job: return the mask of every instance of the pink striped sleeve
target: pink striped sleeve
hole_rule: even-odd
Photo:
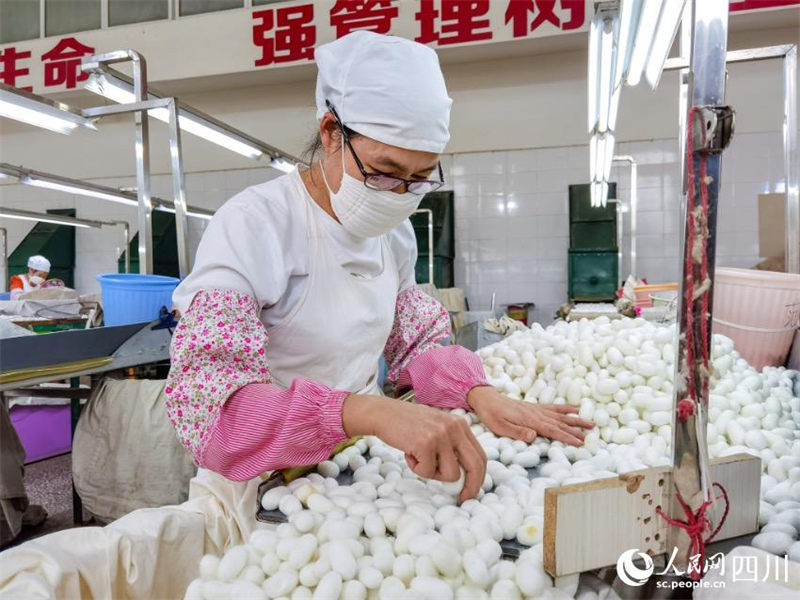
[[[296,379],[287,391],[272,384],[266,357],[269,336],[258,316],[259,308],[253,298],[233,290],[207,290],[197,294],[176,328],[171,347],[171,367],[165,389],[167,414],[180,439],[197,463],[233,479],[244,480],[271,469],[312,464],[327,457],[336,444],[345,439],[341,418],[342,404],[348,392],[333,390],[321,384],[305,379]]]
[[[232,480],[247,480],[269,470],[305,465],[315,464],[328,458],[334,446],[346,439],[342,423],[342,405],[349,392],[333,390],[308,379],[299,378],[294,380],[290,388],[285,390],[271,384],[250,384],[240,389],[231,396],[223,407],[202,459],[204,466]]]
[[[477,355],[464,347],[452,345],[435,347],[413,359],[401,372],[397,382],[397,389],[413,388],[417,402],[439,408],[449,409],[462,408],[468,411],[471,409],[467,402],[467,394],[475,387],[488,385],[481,360]]]

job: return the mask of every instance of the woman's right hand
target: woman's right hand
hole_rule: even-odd
[[[417,476],[449,482],[458,480],[460,476],[459,466],[465,470],[465,483],[459,498],[460,502],[476,497],[484,480],[487,460],[484,452],[465,420],[430,407],[379,396],[351,395],[345,399],[342,417],[345,433],[350,437],[358,435],[375,435],[386,443],[404,452],[409,466]]]

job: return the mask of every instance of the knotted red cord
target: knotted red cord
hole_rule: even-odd
[[[718,488],[722,495],[716,498],[724,500],[725,508],[719,523],[706,538],[705,533],[712,529],[712,525],[706,514],[707,509],[713,503],[710,499],[705,502],[694,512],[683,499],[679,492],[676,492],[676,497],[686,517],[686,520],[674,519],[662,511],[660,507],[656,509],[657,514],[663,518],[668,524],[683,529],[690,538],[691,546],[691,552],[689,556],[700,556],[699,569],[690,571],[690,575],[693,580],[701,579],[705,569],[705,547],[718,533],[722,527],[729,513],[729,500],[727,492],[722,485],[715,483],[711,486]]]
[[[694,415],[694,401],[690,398],[685,398],[678,402],[677,410],[677,414],[678,418],[681,422],[685,422],[689,416]]]

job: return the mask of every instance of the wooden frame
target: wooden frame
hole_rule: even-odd
[[[672,466],[665,466],[623,474],[617,477],[545,489],[544,566],[548,573],[557,577],[614,565],[624,551],[635,548],[652,556],[669,553],[674,543],[670,527],[656,512],[656,506],[669,511],[673,493]],[[720,483],[727,491],[730,506],[727,518],[715,541],[746,535],[757,531],[760,495],[761,459],[748,454],[738,454],[728,457],[712,460],[710,466],[711,481]],[[713,523],[719,523],[725,503],[718,500],[707,513]],[[685,515],[671,514],[675,518],[683,519]]]

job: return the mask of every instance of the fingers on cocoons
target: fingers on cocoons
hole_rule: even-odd
[[[239,575],[246,565],[248,560],[248,554],[246,546],[240,545],[230,549],[219,562],[217,573],[217,577],[223,581],[232,581]]]
[[[411,589],[417,591],[426,599],[449,600],[453,600],[453,592],[448,583],[435,577],[419,576],[413,579],[411,583]]]
[[[199,566],[199,574],[201,579],[208,580],[216,579],[220,562],[220,559],[216,556],[212,554],[207,554],[202,557]]]
[[[277,509],[280,501],[282,497],[291,493],[291,491],[286,487],[279,487],[277,488],[273,488],[269,490],[262,495],[261,504],[263,509],[268,511]]]
[[[322,578],[313,593],[313,600],[338,600],[340,594],[342,590],[343,584],[341,575],[335,571],[331,571]]]
[[[460,494],[463,488],[465,480],[465,470],[462,468],[460,468],[460,473],[459,477],[456,481],[452,482],[440,482],[444,493],[448,494],[452,496],[456,496]]]

